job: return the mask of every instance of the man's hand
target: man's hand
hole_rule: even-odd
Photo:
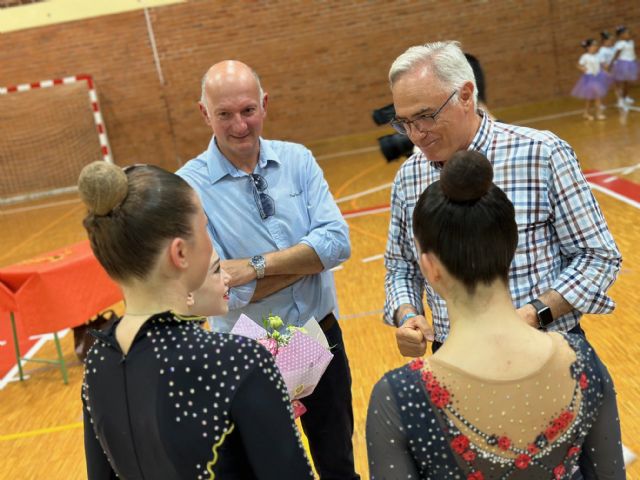
[[[256,279],[257,277],[255,269],[249,264],[249,259],[241,259],[221,260],[221,267],[231,278],[229,284],[230,287],[244,285]]]
[[[535,328],[539,328],[539,322],[537,316],[537,310],[530,304],[526,304],[516,310],[516,311],[521,318],[529,325]]]
[[[410,318],[401,326],[396,329],[396,339],[400,353],[404,356],[409,357],[418,357],[426,354],[427,341],[434,341],[434,333],[432,327],[429,325],[424,316],[415,316]]]

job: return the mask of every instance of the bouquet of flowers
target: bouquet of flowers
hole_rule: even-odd
[[[275,362],[283,377],[290,397],[292,401],[296,418],[303,414],[306,410],[299,400],[311,394],[322,376],[333,356],[325,336],[316,320],[312,318],[303,327],[285,326],[281,318],[272,314],[263,319],[264,328],[243,314],[236,323],[230,333],[245,336],[256,340],[266,347],[275,358]]]

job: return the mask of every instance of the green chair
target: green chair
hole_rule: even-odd
[[[22,357],[20,349],[15,314],[17,310],[17,305],[14,299],[13,293],[2,283],[0,283],[0,311],[5,311],[9,313],[12,330],[13,341],[19,377],[19,381],[24,381],[24,374],[22,362],[32,362],[59,365],[64,384],[68,384],[68,377],[66,363],[62,354],[62,350],[58,334],[57,332],[53,332],[53,337],[57,353],[57,360],[47,359],[39,359]]]

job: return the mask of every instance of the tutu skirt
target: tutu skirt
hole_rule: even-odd
[[[617,60],[616,61],[613,66],[612,72],[613,76],[616,81],[634,81],[638,79],[638,65],[637,61]]]
[[[606,92],[606,88],[599,79],[597,75],[583,74],[572,90],[571,95],[577,98],[591,100],[603,97]]]
[[[604,93],[606,94],[612,85],[615,81],[613,75],[608,72],[604,70],[601,70],[596,76],[598,80],[604,88]]]

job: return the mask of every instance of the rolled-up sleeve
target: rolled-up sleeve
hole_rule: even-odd
[[[609,230],[605,219],[580,168],[576,155],[569,145],[560,140],[552,153],[550,164],[552,176],[550,198],[554,214],[553,225],[560,243],[561,254],[569,261],[551,287],[562,295],[574,308],[583,313],[610,313],[615,307],[614,301],[607,295],[607,291],[616,279],[621,265],[621,255]]]
[[[306,167],[307,205],[310,224],[309,233],[302,238],[300,242],[314,249],[325,269],[330,269],[346,261],[351,256],[351,249],[349,235],[349,228],[332,196],[322,171],[313,157],[311,152],[307,151]]]
[[[404,196],[401,170],[397,174],[392,187],[391,198],[391,216],[385,255],[385,291],[384,322],[394,326],[394,313],[401,304],[412,304],[420,314],[424,314],[422,299],[424,288],[424,280],[418,268],[413,248],[412,220],[409,215]]]
[[[255,292],[257,284],[256,279],[246,284],[233,287],[229,290],[229,297],[228,306],[230,311],[236,310],[244,307],[250,303]]]

